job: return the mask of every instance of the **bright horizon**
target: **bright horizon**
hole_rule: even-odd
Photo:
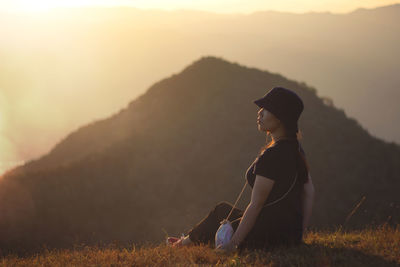
[[[190,2],[182,0],[172,0],[168,1],[154,0],[139,0],[135,1],[129,0],[118,0],[114,1],[102,0],[39,0],[35,1],[27,0],[16,0],[12,1],[0,0],[0,11],[5,12],[29,12],[46,11],[54,8],[73,7],[86,7],[90,6],[94,7],[98,6],[103,7],[115,7],[122,6],[133,7],[141,9],[150,9],[177,10],[181,9],[207,11],[217,13],[250,13],[267,10],[285,12],[297,13],[318,12],[347,13],[359,8],[373,8],[400,3],[399,1],[387,0],[373,0],[357,1],[335,0],[323,0],[319,1],[305,0],[292,0],[272,1],[250,0],[221,0],[217,1],[213,0],[207,0],[194,2]]]

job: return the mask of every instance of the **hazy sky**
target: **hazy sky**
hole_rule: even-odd
[[[144,9],[154,8],[171,10],[172,9],[191,9],[211,11],[219,13],[249,13],[261,10],[271,10],[292,12],[299,13],[315,11],[316,12],[323,12],[327,11],[335,13],[345,13],[361,7],[370,8],[392,4],[399,3],[400,1],[386,0],[290,0],[282,0],[278,1],[266,0],[199,0],[195,1],[179,0],[85,0],[0,0],[0,10],[5,11],[35,11],[53,7],[94,5],[109,6],[131,6]]]
[[[7,23],[6,17],[0,15],[0,20],[4,19],[3,24],[0,28],[0,49],[1,53],[0,68],[0,175],[7,169],[47,152],[68,133],[90,122],[110,116],[124,107],[143,90],[171,73],[163,73],[165,67],[153,66],[152,60],[165,60],[163,50],[159,48],[165,45],[152,39],[159,37],[144,35],[143,39],[132,35],[130,43],[135,44],[136,51],[161,51],[150,55],[133,51],[127,56],[119,52],[124,50],[114,49],[114,38],[118,38],[118,31],[115,31],[115,36],[107,37],[100,35],[93,39],[87,33],[94,34],[85,28],[79,31],[63,27],[59,35],[51,33],[55,28],[44,23],[42,29],[39,22],[30,28],[26,23],[27,14],[14,16],[18,19],[15,24]],[[0,12],[31,12],[43,17],[40,11],[60,7],[105,6],[130,6],[142,9],[163,9],[167,10],[180,9],[200,10],[221,13],[249,13],[268,10],[283,11],[296,13],[317,12],[348,13],[358,8],[372,8],[399,3],[400,1],[384,0],[318,0],[282,0],[278,1],[266,0],[200,0],[194,1],[178,0],[5,0],[0,0]],[[181,52],[191,56],[199,52],[198,57],[208,51],[186,46]],[[151,69],[152,76],[136,78],[140,71]],[[144,62],[136,68],[132,70],[131,58]],[[170,45],[180,47],[180,40],[171,38]],[[174,66],[186,67],[189,62],[182,62]],[[69,53],[60,53],[60,49]],[[79,66],[75,65],[79,57]]]

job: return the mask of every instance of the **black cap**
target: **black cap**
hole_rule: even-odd
[[[276,116],[285,126],[288,131],[294,132],[298,133],[298,120],[304,108],[303,102],[299,96],[293,91],[289,89],[281,87],[275,87],[272,89],[261,98],[254,101],[255,104],[261,108],[265,108]]]

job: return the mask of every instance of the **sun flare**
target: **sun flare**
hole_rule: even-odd
[[[20,0],[13,4],[12,8],[15,10],[26,11],[37,11],[46,10],[55,7],[54,2],[55,1],[47,0],[34,1],[26,0]]]
[[[52,0],[38,0],[34,1],[30,0],[18,0],[10,3],[5,4],[6,9],[14,11],[32,12],[39,11],[45,11],[49,10],[53,8],[72,7],[96,6],[113,6],[118,5],[119,1],[113,2],[114,1],[96,0],[56,0],[58,1]],[[3,0],[0,0],[0,6],[4,6]]]

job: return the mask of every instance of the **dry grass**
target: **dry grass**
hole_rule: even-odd
[[[156,246],[148,246],[140,248],[133,246],[129,248],[118,248],[110,246],[105,248],[82,246],[69,250],[46,250],[39,254],[27,257],[8,256],[0,259],[0,266],[211,266],[336,266],[400,266],[400,227],[382,226],[374,229],[369,228],[359,231],[344,232],[340,230],[336,231],[309,232],[305,239],[305,244],[298,247],[272,249],[268,251],[243,251],[242,253],[218,254],[210,247],[205,245],[180,248],[176,249],[168,247],[164,244]]]

